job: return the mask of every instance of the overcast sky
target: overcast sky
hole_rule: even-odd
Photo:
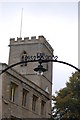
[[[11,38],[15,38],[20,37],[20,31],[21,15],[21,11],[23,7],[23,12],[22,31],[22,38],[27,37],[43,35],[48,41],[50,43],[54,50],[54,55],[56,55],[58,56],[58,60],[61,60],[72,64],[77,67],[78,67],[78,2],[74,0],[73,0],[69,2],[48,2],[50,1],[44,2],[18,2],[5,2],[5,0],[2,1],[4,2],[0,2],[0,62],[4,63],[8,63],[9,49],[8,44],[9,46],[9,39]],[[53,63],[53,93],[57,90],[58,90],[64,87],[66,82],[68,81],[70,76],[72,75],[70,74],[76,70],[68,66],[58,63]]]

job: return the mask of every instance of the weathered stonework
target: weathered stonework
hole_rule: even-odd
[[[50,118],[49,112],[50,114],[51,112],[51,104],[52,86],[52,63],[48,63],[48,71],[41,76],[40,76],[35,73],[34,72],[34,68],[37,67],[38,63],[29,63],[25,66],[20,66],[22,65],[15,66],[15,67],[8,70],[0,76],[0,108],[1,108],[0,112],[1,118],[8,118],[12,117],[23,118]],[[34,36],[29,39],[29,37],[25,37],[23,41],[22,38],[17,38],[17,40],[16,40],[13,38],[10,39],[10,43],[9,64],[10,65],[18,62],[21,61],[21,57],[24,51],[29,55],[35,55],[38,53],[36,52],[41,53],[43,52],[48,55],[53,55],[53,50],[49,43],[48,43],[44,37],[45,36],[39,36],[37,40],[35,36]],[[16,93],[15,97],[15,101],[11,101],[10,98],[11,92],[10,94],[11,88],[11,83],[14,83],[16,86],[15,93]],[[27,92],[26,102],[26,106],[24,106],[22,105],[23,95],[23,90],[24,88]],[[37,97],[36,102],[36,106],[35,111],[32,110],[33,102],[33,95],[34,95]],[[5,64],[0,64],[0,70],[4,69],[7,67],[9,67]],[[44,101],[44,111],[42,115],[41,109],[42,111],[41,102]],[[47,64],[46,63],[42,65],[46,68]],[[48,88],[48,91],[46,91],[46,88]]]

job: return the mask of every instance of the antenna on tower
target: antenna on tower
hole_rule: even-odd
[[[23,7],[21,13],[21,18],[20,29],[20,36],[21,38],[22,30],[22,24],[23,12]]]

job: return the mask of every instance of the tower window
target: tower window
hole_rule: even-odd
[[[26,57],[27,55],[26,51],[24,51],[21,57],[21,62],[22,62],[26,61]],[[27,63],[22,63],[21,66],[27,66]]]

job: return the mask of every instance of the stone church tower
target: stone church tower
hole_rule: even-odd
[[[26,63],[20,64],[8,70],[0,76],[0,90],[1,88],[0,97],[0,119],[3,118],[50,118],[51,110],[51,106],[52,88],[52,64],[51,62],[47,63],[42,63],[43,67],[47,69],[47,71],[42,75],[36,75],[38,74],[34,72],[34,68],[35,68],[40,64],[37,62],[32,62],[30,63]],[[0,63],[0,71],[4,69],[10,65],[14,64],[21,61],[25,60],[25,56],[36,56],[37,54],[44,53],[47,55],[52,56],[53,54],[53,50],[51,46],[47,41],[44,36],[39,36],[37,39],[34,35],[30,40],[29,37],[24,38],[24,40],[21,39],[23,38],[17,38],[17,40],[16,40],[13,38],[10,39],[10,43],[9,48],[10,46],[9,58],[8,65],[4,64],[5,63]]]
[[[26,55],[31,56],[35,55],[36,57],[37,53],[45,53],[47,55],[53,55],[53,50],[49,43],[48,43],[44,37],[45,36],[39,36],[37,40],[35,35],[34,37],[33,35],[33,38],[32,36],[30,40],[29,37],[24,38],[24,40],[21,39],[23,38],[17,38],[17,41],[14,40],[16,39],[10,39],[10,48],[9,61],[9,65],[16,63],[22,60],[22,58],[24,59]],[[50,93],[51,93],[52,79],[52,63],[46,63],[42,65],[47,69],[47,73],[46,71],[42,76],[38,76],[34,71],[34,68],[38,66],[39,63],[29,63],[27,64],[19,65],[15,67],[14,68],[14,69],[27,78],[31,81],[33,82],[40,87],[45,90],[47,86],[48,88]]]

